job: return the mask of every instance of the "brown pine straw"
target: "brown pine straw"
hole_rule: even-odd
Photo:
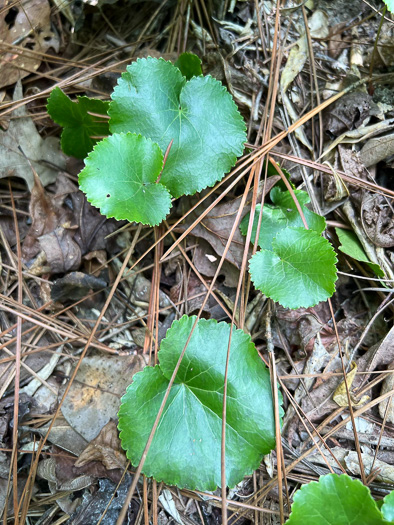
[[[198,315],[190,333],[187,341],[181,353],[172,375],[146,445],[132,483],[117,521],[117,525],[121,525],[125,517],[128,506],[132,498],[145,461],[163,410],[180,365],[189,342],[199,319]],[[261,147],[253,154],[248,159],[247,163],[253,160],[262,158],[272,147],[280,142],[287,134],[291,132],[311,118],[319,111],[323,109],[352,89],[356,86],[354,85],[323,102],[319,107],[313,109],[298,121],[277,136],[265,145]],[[206,297],[201,308],[200,313],[205,305],[212,290],[228,250],[236,228],[233,226],[230,236],[212,281]],[[303,216],[301,208],[288,181],[279,168],[278,171],[293,197],[298,210],[301,212],[301,217]],[[194,223],[163,256],[163,260],[195,226]],[[243,205],[246,200],[246,194],[244,193],[237,216],[241,213]],[[200,220],[209,212],[211,207],[209,207],[208,211],[204,211]],[[162,238],[159,238],[149,250],[150,251]],[[241,163],[238,170],[244,167],[245,163]],[[359,85],[363,81],[360,81],[355,84]],[[249,176],[250,181],[253,174]],[[306,224],[305,218],[303,218],[304,223]],[[145,253],[141,258],[146,255]]]
[[[250,156],[250,158],[241,166],[244,166],[252,162],[254,166],[261,161],[266,153],[268,153],[274,145],[279,143],[282,138],[286,137],[288,133],[292,132],[292,131],[305,122],[310,118],[311,118],[322,109],[330,104],[351,90],[353,86],[336,95],[324,103],[320,105],[312,110],[296,123],[289,127],[289,129],[281,133],[268,142],[267,142],[256,151],[255,154]],[[101,320],[109,303],[108,299],[106,304],[95,326],[92,331],[91,335],[89,337],[83,353],[78,364],[77,369],[73,375],[69,384],[71,385],[79,366],[81,361],[83,357],[86,353],[88,347],[92,342]],[[110,294],[111,298],[115,292],[116,287],[122,278],[122,272],[120,272],[112,288]],[[327,173],[332,173],[326,168],[324,170],[322,165],[315,163],[311,163],[317,166],[314,168]],[[155,242],[154,246],[157,246],[158,243],[162,241],[167,234],[176,226],[172,226],[169,231],[165,233]],[[39,446],[41,447],[37,453],[34,463],[38,462],[40,452],[44,443],[48,437],[46,436],[43,443]],[[22,324],[22,317],[27,320],[30,320],[28,316],[24,316],[18,315],[18,319],[17,326]],[[234,185],[250,170],[250,166],[239,176],[238,176]],[[373,191],[382,191],[390,194],[390,191],[372,184],[376,189]],[[214,188],[210,194],[226,180],[231,176],[233,176],[234,172],[228,176],[220,183]],[[294,158],[296,162],[305,163],[309,162],[302,159],[297,159],[295,156]],[[176,247],[174,245],[170,251],[165,254],[162,258],[160,262],[165,259],[168,254]],[[59,414],[60,406],[55,414],[52,423],[53,424],[58,414]],[[222,500],[223,508],[227,505],[225,498]],[[291,156],[285,156],[278,154],[274,154],[283,158],[287,157],[291,159]],[[213,286],[212,285],[208,291],[207,298],[212,291]],[[61,404],[65,398],[67,394],[68,390],[67,389],[61,401]],[[357,186],[366,181],[357,180]],[[125,270],[127,266],[127,262],[121,267]],[[26,103],[27,99],[24,99],[19,105]],[[192,209],[194,209],[205,199],[203,199]],[[129,253],[126,257],[125,262],[129,260]],[[22,279],[21,278],[20,270],[18,269],[19,272],[18,279]],[[104,70],[98,70],[98,73],[95,72],[94,75],[99,73]],[[146,254],[144,254],[139,260],[138,262],[143,258]],[[47,325],[44,325],[45,329],[49,329]],[[358,85],[364,81],[361,81],[356,84]],[[38,98],[35,96],[31,97],[26,98]],[[263,510],[260,508],[256,508],[260,511]],[[356,180],[352,182],[356,185]],[[359,410],[354,413],[357,414],[359,413]],[[65,81],[58,84],[62,85]],[[226,193],[220,197],[223,198]],[[180,240],[178,239],[177,243],[179,244]],[[49,88],[48,92],[52,89],[53,88]],[[70,78],[66,80],[70,82]],[[134,477],[138,480],[138,476]],[[187,235],[183,234],[184,238]],[[110,68],[104,68],[105,70]],[[9,110],[12,111],[13,108]],[[190,209],[189,213],[192,211]],[[222,259],[225,257],[223,255]],[[135,266],[133,264],[132,268]],[[236,310],[234,308],[234,313]],[[235,507],[237,505],[234,503]],[[352,426],[355,428],[355,425]],[[256,162],[252,161],[256,160]],[[344,176],[344,180],[346,180]],[[179,220],[177,224],[180,222]],[[135,244],[133,240],[134,246]],[[325,435],[325,439],[327,438]],[[151,250],[147,250],[149,251],[147,253]],[[251,508],[251,506],[248,507]]]
[[[40,442],[34,462],[32,464],[30,473],[32,473],[30,481],[30,487],[33,487],[37,468],[40,455],[47,440],[50,432],[60,412],[61,407],[67,395],[76,376],[83,359],[85,356],[89,348],[95,334],[110,303],[123,274],[132,255],[141,230],[140,226],[137,231],[116,279],[113,285],[103,308],[99,315],[95,325],[80,356],[80,358],[71,376],[64,393],[53,416],[53,418],[50,424],[47,432],[44,438]],[[31,491],[27,490],[26,493],[26,502],[27,506],[31,496]]]

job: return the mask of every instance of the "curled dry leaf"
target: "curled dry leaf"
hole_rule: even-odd
[[[385,136],[373,138],[367,141],[367,142],[363,147],[360,152],[361,160],[366,167],[374,165],[394,155],[394,134],[392,133]]]
[[[118,434],[117,425],[114,420],[110,420],[103,428],[98,436],[92,441],[89,444],[79,457],[75,464],[76,467],[80,467],[92,461],[100,461],[108,470],[115,469],[124,469],[127,463],[126,456],[121,448],[121,444]]]
[[[355,376],[357,372],[357,364],[353,361],[351,364],[351,368],[350,372],[346,376],[346,380],[350,398],[352,402],[352,406],[359,407],[366,403],[369,399],[369,396],[363,395],[361,399],[357,399],[351,391],[351,389]],[[333,396],[333,400],[341,407],[345,407],[349,406],[346,385],[344,380],[336,389]]]

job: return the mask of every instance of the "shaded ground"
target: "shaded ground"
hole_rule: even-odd
[[[382,4],[378,2],[288,2],[278,11],[274,2],[199,1],[50,3],[46,0],[1,3],[0,10],[1,59],[0,92],[0,305],[0,512],[9,523],[56,524],[115,524],[134,472],[121,449],[116,425],[120,399],[135,373],[154,361],[160,342],[175,318],[198,313],[222,257],[223,265],[201,316],[231,321],[238,279],[246,278],[242,299],[236,307],[235,321],[250,335],[264,359],[277,369],[285,410],[280,451],[283,455],[289,500],[298,486],[332,470],[360,477],[378,498],[393,489],[394,411],[391,402],[394,344],[392,284],[394,280],[393,160],[394,156],[394,22],[388,11],[381,25]],[[327,302],[308,309],[289,310],[271,302],[248,283],[248,273],[240,270],[246,242],[237,229],[228,254],[223,255],[251,169],[203,219],[200,214],[225,190],[229,182],[219,183],[214,193],[204,199],[209,191],[176,201],[166,222],[154,228],[108,220],[89,204],[78,189],[77,178],[84,162],[64,155],[59,148],[60,128],[53,123],[45,109],[47,98],[56,84],[73,98],[77,93],[108,100],[116,81],[127,64],[139,57],[160,56],[173,61],[186,49],[202,57],[203,71],[223,82],[233,96],[248,126],[248,150],[268,153],[288,171],[295,186],[309,192],[311,209],[327,218],[326,237],[337,250],[339,277],[331,311]],[[125,523],[217,524],[222,522],[220,490],[208,496],[143,479],[128,509]],[[265,457],[258,471],[228,492],[230,523],[280,523],[276,451]],[[339,248],[338,229],[352,234],[362,256],[355,258]],[[344,394],[341,355],[347,371],[357,372],[348,380],[357,428],[349,422],[348,398]],[[188,235],[163,261],[161,257],[186,230]],[[279,134],[304,118],[304,123],[281,141]],[[202,199],[202,204],[173,229],[174,224]],[[324,102],[339,92],[343,96],[323,110]],[[249,193],[242,217],[256,204]],[[311,443],[313,433],[326,443],[318,448]],[[275,361],[268,359],[269,344],[275,346]],[[290,511],[284,490],[284,516]],[[132,271],[121,273],[124,261]],[[154,247],[154,243],[167,231],[168,235]],[[271,334],[266,332],[269,315]],[[192,232],[189,227],[200,217]]]

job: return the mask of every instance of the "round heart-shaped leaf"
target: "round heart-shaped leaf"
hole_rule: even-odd
[[[313,306],[319,302],[325,300],[334,293],[337,274],[335,264],[337,260],[333,249],[329,242],[314,231],[301,228],[287,228],[280,231],[272,242],[272,250],[264,249],[254,255],[250,261],[250,270],[251,278],[256,288],[275,301],[279,302],[282,306],[293,309]]]
[[[194,193],[212,185],[219,180],[234,166],[237,157],[242,154],[246,137],[246,126],[231,96],[221,83],[209,76],[199,76],[187,81],[178,68],[163,59],[150,58],[139,59],[127,67],[112,95],[109,111],[111,132],[130,132],[139,133],[157,143],[164,152],[173,141],[162,175],[161,183],[167,187],[173,197]]]
[[[100,209],[102,214],[120,220],[136,221],[153,226],[159,224],[168,213],[171,207],[171,197],[167,189],[161,183],[156,183],[163,166],[163,156],[159,146],[147,138],[131,133],[120,133],[108,137],[99,142],[85,160],[85,168],[79,173],[79,184],[81,189],[87,196],[89,202]]]
[[[228,323],[201,319],[194,330],[179,369],[146,459],[143,469],[145,475],[170,484],[200,490],[214,490],[221,482],[221,441],[224,375],[230,327]],[[233,486],[259,466],[262,457],[275,447],[275,422],[269,372],[258,354],[250,337],[242,331],[234,329],[232,334],[228,378],[226,433],[226,485]],[[146,367],[143,372],[136,374],[122,401],[119,413],[119,426],[122,445],[133,465],[138,465],[173,371],[188,338],[196,318],[184,316],[179,321],[175,321],[162,342],[159,354],[160,366]]]
[[[384,519],[370,493],[369,489],[358,480],[354,480],[346,475],[329,474],[325,476],[321,476],[319,482],[311,482],[305,485],[295,493],[290,517],[286,525],[379,525],[389,524]]]
[[[261,248],[268,249],[272,249],[272,241],[281,230],[288,227],[294,228],[303,227],[303,222],[289,191],[283,191],[278,187],[274,187],[269,194],[274,205],[264,204],[260,230],[259,235],[258,244]],[[319,233],[323,232],[326,226],[325,218],[313,212],[306,207],[306,203],[311,202],[307,192],[299,190],[293,190],[305,216],[309,228]],[[254,244],[255,241],[261,206],[257,205],[255,214],[251,240]],[[240,227],[242,235],[246,235],[250,217],[250,212],[242,220]]]

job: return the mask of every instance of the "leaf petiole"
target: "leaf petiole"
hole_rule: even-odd
[[[166,150],[163,161],[163,166],[161,171],[156,181],[156,184],[159,183],[164,169],[171,147],[174,141],[174,139],[172,139],[169,144]]]

